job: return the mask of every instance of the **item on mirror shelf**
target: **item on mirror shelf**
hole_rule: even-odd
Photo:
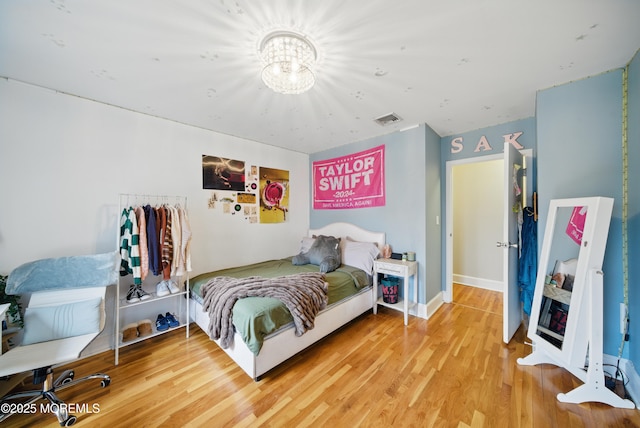
[[[392,247],[388,244],[385,244],[382,249],[382,258],[386,259],[390,258],[392,253],[391,248]]]
[[[126,299],[127,303],[134,303],[146,300],[152,297],[146,291],[145,292],[140,284],[135,285],[131,285],[127,293],[127,297]]]
[[[565,275],[561,273],[555,273],[552,277],[552,282],[555,281],[555,286],[559,288],[562,288],[565,280]]]

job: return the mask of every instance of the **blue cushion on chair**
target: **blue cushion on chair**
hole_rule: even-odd
[[[25,310],[23,345],[36,343],[93,333],[98,333],[100,329],[101,311],[100,306],[103,299],[99,297],[92,299],[59,305],[53,306],[30,307]]]

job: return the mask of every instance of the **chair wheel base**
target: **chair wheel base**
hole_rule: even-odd
[[[77,420],[77,417],[74,415],[68,415],[67,419],[63,421],[60,422],[60,426],[70,426],[74,425]]]

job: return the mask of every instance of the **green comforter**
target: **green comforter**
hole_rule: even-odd
[[[292,316],[283,303],[276,299],[263,297],[250,297],[239,300],[233,307],[233,323],[237,331],[252,352],[257,355],[261,348],[265,336],[292,322]],[[227,276],[235,278],[242,278],[250,276],[259,276],[268,278],[305,272],[318,272],[318,266],[312,265],[295,266],[291,262],[291,258],[267,261],[240,267],[231,268],[202,274],[190,279],[192,297],[202,303],[201,287],[215,276]],[[326,279],[329,284],[328,299],[328,306],[358,292],[360,288],[369,285],[370,279],[364,271],[347,265],[343,265],[335,271],[326,274]]]

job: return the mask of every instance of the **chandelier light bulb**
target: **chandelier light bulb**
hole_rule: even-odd
[[[318,56],[314,47],[304,36],[292,32],[278,31],[268,35],[261,41],[259,54],[263,62],[262,79],[266,86],[279,93],[286,94],[300,94],[310,89],[315,84],[315,76],[312,69]]]

